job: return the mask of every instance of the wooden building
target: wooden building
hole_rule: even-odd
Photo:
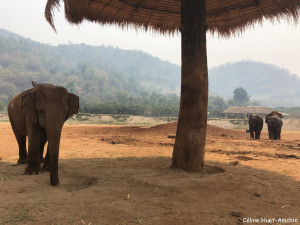
[[[267,107],[263,106],[229,106],[223,113],[224,117],[231,118],[248,118],[249,115],[259,115],[263,117],[263,118],[272,111],[272,110]]]

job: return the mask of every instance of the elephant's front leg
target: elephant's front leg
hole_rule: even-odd
[[[28,129],[28,139],[29,143],[28,152],[28,163],[27,167],[25,171],[25,174],[29,175],[33,174],[37,174],[41,171],[40,162],[40,148],[41,132],[41,128],[36,125],[28,123],[27,127]]]
[[[250,132],[250,138],[254,138],[254,131],[252,129]]]
[[[26,136],[22,135],[15,135],[19,146],[19,155],[18,164],[27,164],[28,160],[27,162],[27,158],[26,141]]]

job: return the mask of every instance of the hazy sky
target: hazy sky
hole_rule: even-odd
[[[141,50],[168,61],[179,65],[181,60],[180,47],[180,35],[170,36],[163,36],[157,33],[150,32],[146,33],[144,31],[135,29],[123,30],[117,27],[106,26],[85,22],[78,26],[69,24],[65,19],[62,10],[55,12],[55,24],[57,31],[57,35],[46,21],[44,17],[44,9],[46,4],[46,0],[0,0],[0,28],[13,32],[36,41],[53,45],[70,43],[85,43],[91,45],[109,45],[125,49],[132,49]],[[289,23],[284,22],[272,24],[266,21],[263,25],[256,25],[250,28],[241,36],[228,39],[221,38],[208,34],[207,39],[208,62],[209,68],[232,61],[236,61],[248,59],[273,64],[286,69],[292,73],[300,76],[300,20],[296,26],[294,22]]]

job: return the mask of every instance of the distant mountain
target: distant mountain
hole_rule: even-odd
[[[141,85],[141,86],[145,91],[152,92],[152,91],[166,93],[179,93],[180,89],[180,67],[177,65],[159,59],[141,51],[131,50],[123,50],[107,46],[90,46],[83,44],[77,45],[73,44],[67,45],[52,46],[38,43],[1,29],[0,30],[0,36],[2,40],[2,44],[4,44],[3,39],[6,39],[10,44],[15,43],[11,47],[18,52],[17,57],[27,56],[31,55],[36,57],[32,63],[27,62],[26,64],[27,69],[35,69],[41,68],[49,70],[51,72],[72,70],[77,69],[78,66],[83,66],[98,69],[100,68],[109,72],[110,73],[117,73],[128,79],[131,78]],[[3,53],[7,54],[11,54],[11,48],[7,48],[4,52],[2,47],[2,60],[6,61],[8,60],[3,59]],[[12,63],[22,64],[23,62],[16,59]],[[32,68],[31,67],[27,64],[32,64]]]
[[[252,99],[261,100],[263,105],[276,107],[281,106],[300,106],[300,78],[286,70],[274,65],[260,62],[250,61],[242,61],[238,62],[232,62],[210,69],[209,74],[210,94],[224,96],[225,98],[229,98],[233,96],[233,92],[235,88],[240,87],[244,88]]]
[[[180,83],[180,70],[179,66],[158,59],[140,51],[126,51],[111,47],[99,46],[90,46],[82,44],[78,45],[66,45],[52,46],[35,42],[4,30],[0,30],[0,112],[4,109],[11,98],[15,95],[31,87],[31,81],[33,80],[39,83],[51,83],[57,85],[65,86],[69,91],[80,96],[81,109],[88,112],[101,110],[103,104],[109,105],[105,112],[109,112],[122,113],[126,112],[131,113],[137,112],[144,115],[175,115],[178,113],[179,97],[173,93],[179,93]],[[125,106],[125,108],[120,107],[120,105]],[[113,110],[110,106],[114,105]]]
[[[175,93],[179,93],[180,89],[180,67],[177,65],[159,59],[141,51],[129,50],[123,50],[116,48],[104,46],[90,46],[83,44],[79,45],[60,45],[55,49],[70,60],[88,64],[95,67],[103,67],[119,73],[126,76],[128,78],[132,78],[148,91],[156,91],[168,93],[168,92]]]
[[[24,39],[23,37],[19,35],[8,31],[0,28],[0,36],[5,37],[3,38],[8,38],[21,39],[19,38]]]
[[[148,96],[143,92],[153,93],[180,93],[180,66],[159,59],[141,51],[125,50],[104,46],[89,46],[84,44],[76,45],[75,44],[54,46],[39,43],[10,32],[0,29],[0,102],[30,87],[32,79],[38,82],[47,82],[68,87],[72,91],[80,95],[83,101],[92,101],[98,103],[105,102],[117,95],[126,95],[130,97],[141,95]],[[234,89],[241,87],[246,90],[252,99],[259,100],[266,106],[300,106],[300,78],[274,65],[251,61],[241,61],[228,63],[209,70],[209,89],[211,95],[219,95],[228,98],[232,98]]]

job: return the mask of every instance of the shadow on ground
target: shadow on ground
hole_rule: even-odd
[[[161,157],[151,158],[126,158],[104,159],[100,158],[84,159],[62,159],[59,163],[59,170],[60,184],[56,187],[51,186],[49,180],[49,173],[29,176],[23,175],[26,165],[12,166],[4,162],[0,162],[0,224],[140,224],[227,224],[242,224],[243,218],[292,218],[300,220],[300,183],[288,176],[277,173],[234,164],[224,164],[211,161],[206,161],[206,174],[194,173],[169,168],[171,158]]]

